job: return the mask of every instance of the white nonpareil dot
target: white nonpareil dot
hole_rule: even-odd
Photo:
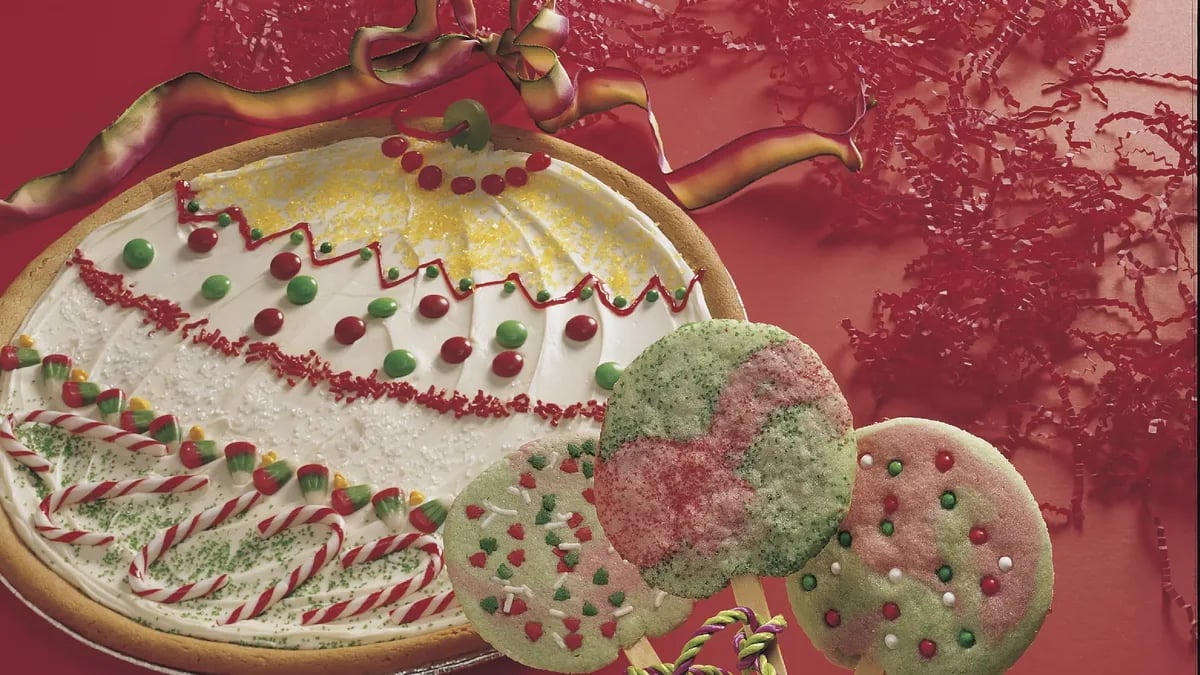
[[[901,570],[898,568],[893,568],[889,571],[888,576],[889,580],[894,583],[898,583],[901,579],[903,575]]]
[[[952,592],[945,592],[942,597],[942,601],[945,606],[950,607],[954,607],[956,599]]]
[[[884,638],[884,642],[887,648],[891,649],[895,649],[898,643],[898,637],[893,634],[886,634]]]
[[[998,567],[1001,571],[1006,572],[1010,571],[1013,567],[1013,562],[1011,558],[1007,556],[1004,556],[998,559]]]
[[[830,567],[830,571],[832,575],[839,575],[841,570],[841,566],[839,562],[833,561]]]
[[[863,454],[860,458],[859,462],[861,467],[865,469],[870,468],[873,464],[873,459],[872,455],[868,454]]]

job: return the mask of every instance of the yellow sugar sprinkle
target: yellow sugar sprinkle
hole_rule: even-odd
[[[196,441],[205,440],[205,433],[204,428],[198,425],[194,425],[189,429],[188,436],[190,440]]]
[[[75,368],[70,371],[70,380],[76,382],[84,382],[88,380],[89,374],[87,370],[80,368]]]
[[[31,348],[36,344],[32,337],[27,334],[20,334],[17,339],[17,346],[24,348]]]
[[[411,490],[408,495],[408,504],[411,506],[415,506],[420,504],[425,501],[425,497],[423,493],[416,490]]]
[[[278,461],[278,454],[274,451],[270,451],[262,455],[261,459],[260,466],[265,467]]]
[[[129,407],[131,410],[140,411],[150,410],[151,406],[148,400],[144,398],[135,396],[129,400]]]
[[[332,489],[344,489],[349,487],[349,482],[345,475],[339,472],[335,472],[332,483]]]

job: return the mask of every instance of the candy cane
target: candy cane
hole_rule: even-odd
[[[51,520],[51,515],[65,506],[124,496],[129,494],[152,493],[160,494],[190,492],[207,486],[210,480],[205,476],[185,474],[167,477],[146,477],[128,480],[79,483],[54,492],[45,497],[31,519],[36,530],[45,538],[51,541],[86,546],[106,546],[114,540],[113,535],[61,528]]]
[[[70,413],[40,410],[36,410],[23,414],[14,414],[14,426],[32,423],[38,423],[58,427],[72,434],[116,445],[133,452],[137,452],[154,457],[166,456],[170,452],[167,445],[157,440],[94,420],[90,418]]]
[[[304,625],[320,624],[360,615],[393,603],[412,593],[428,586],[441,572],[444,566],[441,544],[437,539],[421,533],[409,533],[402,535],[391,535],[351,550],[342,560],[343,567],[380,558],[393,552],[409,548],[417,548],[428,555],[428,561],[422,571],[405,578],[400,582],[377,588],[365,594],[324,607],[305,612],[301,620]]]
[[[145,579],[145,571],[175,545],[196,533],[210,529],[244,512],[255,505],[263,495],[256,491],[249,491],[218,506],[211,507],[192,517],[167,529],[140,550],[131,562],[128,572],[128,581],[133,592],[139,596],[159,603],[174,603],[189,600],[207,595],[223,587],[228,582],[228,575],[222,574],[199,581],[186,584],[173,588],[163,588],[149,585]]]
[[[255,599],[236,608],[222,623],[226,625],[257,616],[289,594],[319,571],[330,558],[337,556],[343,543],[345,523],[341,515],[329,507],[316,505],[307,505],[295,508],[285,514],[272,516],[259,523],[258,527],[263,537],[269,537],[291,527],[312,524],[323,524],[331,530],[331,535],[324,545],[310,558],[292,570],[286,579],[263,592]]]
[[[424,597],[416,601],[402,605],[392,610],[390,615],[393,622],[400,625],[405,625],[421,619],[434,616],[455,608],[459,606],[453,589],[432,595]]]
[[[51,463],[34,451],[23,445],[14,434],[13,415],[0,417],[0,446],[9,457],[30,469],[43,480],[48,480],[53,467]]]

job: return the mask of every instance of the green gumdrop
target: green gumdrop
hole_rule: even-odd
[[[299,305],[309,304],[316,297],[318,289],[317,281],[312,276],[301,275],[290,280],[287,286],[286,293],[289,300],[293,303]]]
[[[123,250],[123,259],[126,265],[134,269],[141,269],[147,267],[152,261],[154,257],[154,246],[146,239],[137,238],[129,241],[125,246]]]
[[[463,122],[468,123],[468,129],[450,138],[450,143],[457,147],[465,147],[473,152],[479,152],[485,148],[490,138],[491,132],[491,124],[490,119],[484,107],[478,101],[471,99],[461,99],[451,104],[446,110],[443,117],[443,128],[448,130]]]
[[[417,364],[415,356],[407,350],[400,349],[391,352],[384,358],[384,370],[388,376],[395,378],[407,376],[413,372],[416,368]]]
[[[528,330],[522,322],[515,320],[507,320],[500,323],[496,330],[495,336],[498,343],[502,346],[509,349],[517,348],[523,345],[527,339],[528,335]]]
[[[603,389],[611,391],[624,370],[615,362],[606,362],[599,365],[595,371],[595,379],[598,385]]]
[[[398,308],[397,302],[391,298],[385,297],[381,297],[372,301],[368,306],[368,312],[371,316],[379,318],[386,318],[395,314]]]
[[[201,293],[204,298],[211,300],[217,300],[226,296],[231,287],[231,281],[226,275],[211,275],[202,282]]]

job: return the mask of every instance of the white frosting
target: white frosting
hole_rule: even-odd
[[[651,342],[680,325],[709,317],[698,285],[682,311],[674,312],[667,301],[643,302],[630,316],[618,316],[594,299],[539,308],[495,284],[457,302],[442,279],[417,278],[382,290],[376,261],[349,260],[317,267],[285,235],[247,252],[236,226],[220,229],[220,241],[210,254],[196,254],[185,246],[189,227],[179,225],[173,195],[164,195],[91,234],[79,248],[100,270],[121,273],[134,293],[167,299],[231,339],[259,340],[250,323],[260,309],[276,306],[286,314],[282,332],[268,339],[289,355],[316,352],[336,370],[363,376],[379,370],[388,351],[403,348],[415,353],[419,368],[405,379],[420,391],[447,388],[473,398],[479,390],[506,401],[519,394],[561,405],[607,398],[592,376],[602,362],[627,363]],[[522,443],[545,434],[599,427],[591,419],[577,418],[554,427],[533,412],[496,419],[440,414],[421,405],[390,400],[335,401],[323,384],[290,386],[263,363],[250,364],[143,323],[143,313],[99,302],[70,265],[60,273],[21,327],[43,354],[66,353],[97,382],[149,400],[156,411],[177,415],[184,427],[200,424],[219,445],[245,439],[297,465],[316,461],[378,490],[393,485],[449,501],[484,467]],[[399,218],[421,221],[428,194],[388,200],[358,195],[318,214],[308,212],[342,186],[348,165],[364,186],[392,180],[402,193],[418,191],[414,178],[380,156],[378,139],[359,139],[196,179],[203,214],[236,204],[254,225],[306,219],[317,241],[339,239],[336,253],[356,250],[369,241],[346,236],[355,231],[381,237],[383,270],[396,265],[406,276],[417,264],[444,257],[453,272],[466,261],[477,284],[520,272],[530,289],[544,288],[559,297],[586,275],[642,275],[633,286],[610,290],[634,298],[655,273],[671,288],[686,284],[693,273],[655,225],[624,198],[595,179],[560,162],[495,198],[476,192],[458,216],[472,227],[509,227],[530,246],[511,255],[481,249],[464,257],[462,237],[437,238],[410,226],[387,228]],[[242,517],[178,545],[148,571],[163,586],[199,579],[206,568],[232,572],[229,586],[213,596],[169,606],[142,600],[130,593],[123,573],[138,547],[164,528],[237,494],[222,460],[202,468],[214,483],[202,492],[168,497],[141,495],[63,509],[57,516],[61,526],[113,532],[117,541],[106,550],[48,543],[35,533],[28,519],[40,498],[28,471],[0,458],[0,493],[20,535],[41,559],[96,600],[149,626],[209,639],[308,648],[389,639],[463,621],[457,613],[403,628],[390,623],[385,611],[322,626],[300,626],[302,611],[351,597],[350,591],[400,580],[425,562],[424,556],[408,552],[344,570],[336,562],[262,616],[223,628],[216,623],[234,607],[264,590],[322,544],[321,528],[298,528],[265,540],[253,529],[260,520],[303,501],[296,480]],[[61,433],[26,427],[18,433],[32,448],[51,448],[56,484],[185,473],[176,457],[157,460],[80,440],[68,443],[70,457],[59,456]],[[524,163],[524,154],[496,150],[474,155],[440,145],[419,146],[447,175],[481,175]],[[508,380],[491,373],[495,326],[507,319],[521,320],[529,330],[522,373]],[[295,307],[268,268],[279,251],[296,251],[320,287],[313,303]],[[25,368],[0,377],[0,412],[41,408],[48,402],[38,368]],[[303,198],[283,203],[267,189],[255,196],[255,178],[298,174],[308,176]],[[389,533],[368,507],[348,517],[346,550]],[[121,249],[133,237],[151,241],[157,253],[151,266],[133,271],[121,261]],[[333,325],[348,314],[367,319],[367,335],[350,347],[333,341]],[[565,339],[562,326],[575,314],[589,314],[600,323],[596,337],[582,344]],[[475,349],[463,365],[448,365],[437,356],[443,340],[468,335]],[[435,321],[419,316],[416,305],[429,292],[450,297],[450,313]],[[232,279],[231,294],[216,302],[198,293],[203,279],[218,272]],[[400,311],[386,320],[367,316],[367,303],[383,295],[395,299]],[[468,239],[467,246],[495,247],[501,238]],[[443,184],[440,209],[455,198]],[[447,588],[441,578],[425,592]],[[368,214],[386,225],[364,223]],[[79,411],[96,417],[94,406]]]

